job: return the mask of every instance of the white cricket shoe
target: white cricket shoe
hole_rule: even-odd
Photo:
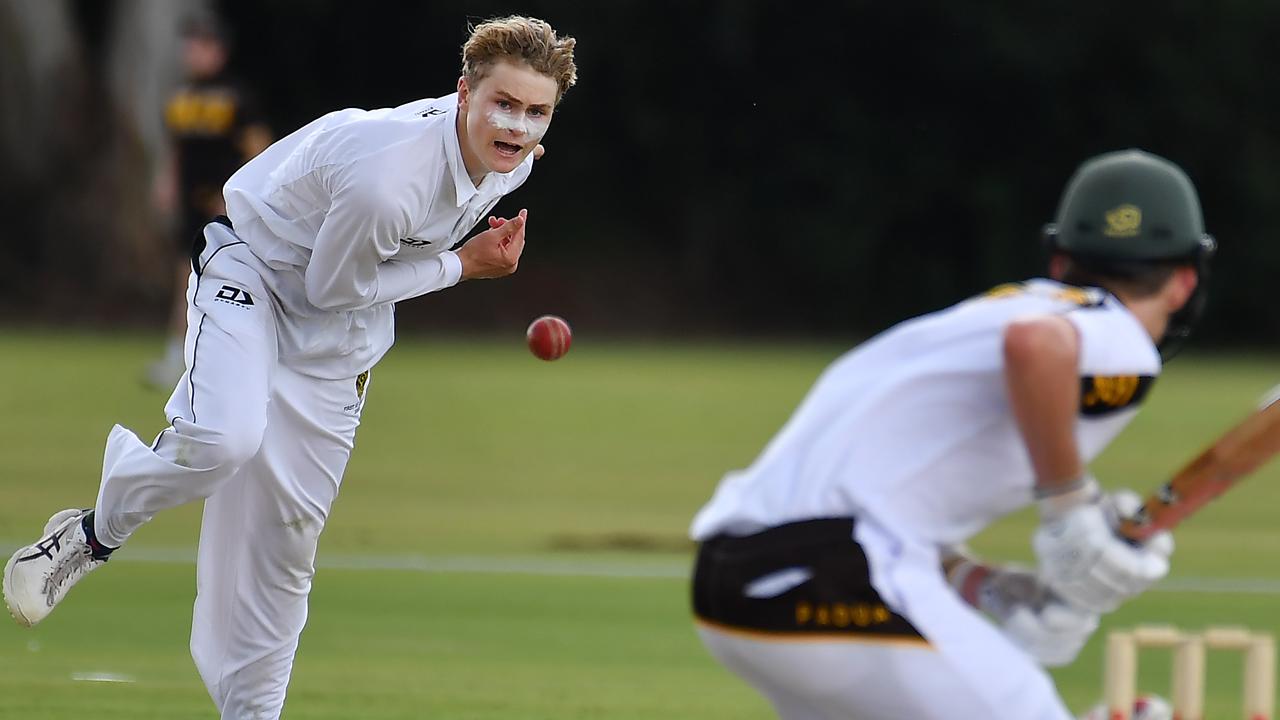
[[[55,513],[46,523],[42,532],[42,536],[47,536],[54,532],[58,527],[71,517],[77,516],[81,516],[88,511],[75,508],[70,508]]]
[[[1157,695],[1144,695],[1135,701],[1132,715],[1130,716],[1132,720],[1173,720],[1174,716],[1173,710],[1167,701]],[[1080,720],[1109,720],[1108,710],[1105,705],[1099,704]]]
[[[17,550],[5,566],[3,581],[3,593],[7,609],[19,624],[30,627],[42,621],[82,577],[106,562],[107,558],[94,556],[83,528],[83,520],[90,510],[68,509],[54,514],[46,524],[42,539],[36,543]]]

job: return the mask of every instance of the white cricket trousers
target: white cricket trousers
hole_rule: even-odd
[[[191,651],[200,674],[224,720],[274,719],[280,716],[301,631],[305,624],[317,545],[354,443],[367,377],[325,381],[300,374],[278,363],[274,302],[263,286],[258,263],[230,229],[212,223],[206,229],[207,242],[188,289],[188,330],[185,349],[187,371],[164,408],[170,424],[150,447],[118,424],[108,436],[94,528],[102,543],[117,547],[157,512],[195,500],[205,499],[199,546]]]
[[[783,720],[1075,720],[1063,704],[1049,676],[1030,657],[1007,640],[998,629],[962,601],[943,579],[936,551],[904,541],[870,522],[859,519],[855,537],[868,557],[871,581],[882,600],[917,629],[924,640],[817,633],[807,636],[731,627],[700,620],[696,632],[715,658],[765,696]]]

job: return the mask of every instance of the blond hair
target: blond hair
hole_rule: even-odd
[[[577,75],[573,56],[576,40],[571,37],[558,37],[554,29],[544,20],[520,16],[509,16],[489,20],[470,28],[471,34],[462,49],[462,73],[470,87],[474,88],[488,75],[495,64],[504,60],[525,64],[535,71],[557,81],[557,103],[567,90],[576,83]]]

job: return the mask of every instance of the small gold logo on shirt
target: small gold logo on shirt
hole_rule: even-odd
[[[1087,416],[1105,415],[1141,403],[1155,380],[1153,376],[1115,375],[1117,376],[1082,376],[1081,381],[1081,394],[1080,413]]]
[[[1133,237],[1139,234],[1141,226],[1142,214],[1141,209],[1131,204],[1123,204],[1105,213],[1105,218],[1107,226],[1103,233],[1109,237],[1116,237],[1120,238]]]

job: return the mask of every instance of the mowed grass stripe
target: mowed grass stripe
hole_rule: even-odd
[[[433,556],[381,554],[375,555],[323,554],[316,561],[318,569],[354,571],[399,571],[423,573],[515,575],[531,575],[572,578],[593,577],[605,578],[670,580],[690,578],[693,558],[663,560],[653,559],[610,560],[595,558],[572,558],[540,556]],[[1155,592],[1280,595],[1280,577],[1202,577],[1172,575],[1151,589]],[[195,565],[196,555],[195,548],[131,548],[113,558],[113,564],[137,563]],[[18,545],[0,543],[0,554],[10,554]]]

